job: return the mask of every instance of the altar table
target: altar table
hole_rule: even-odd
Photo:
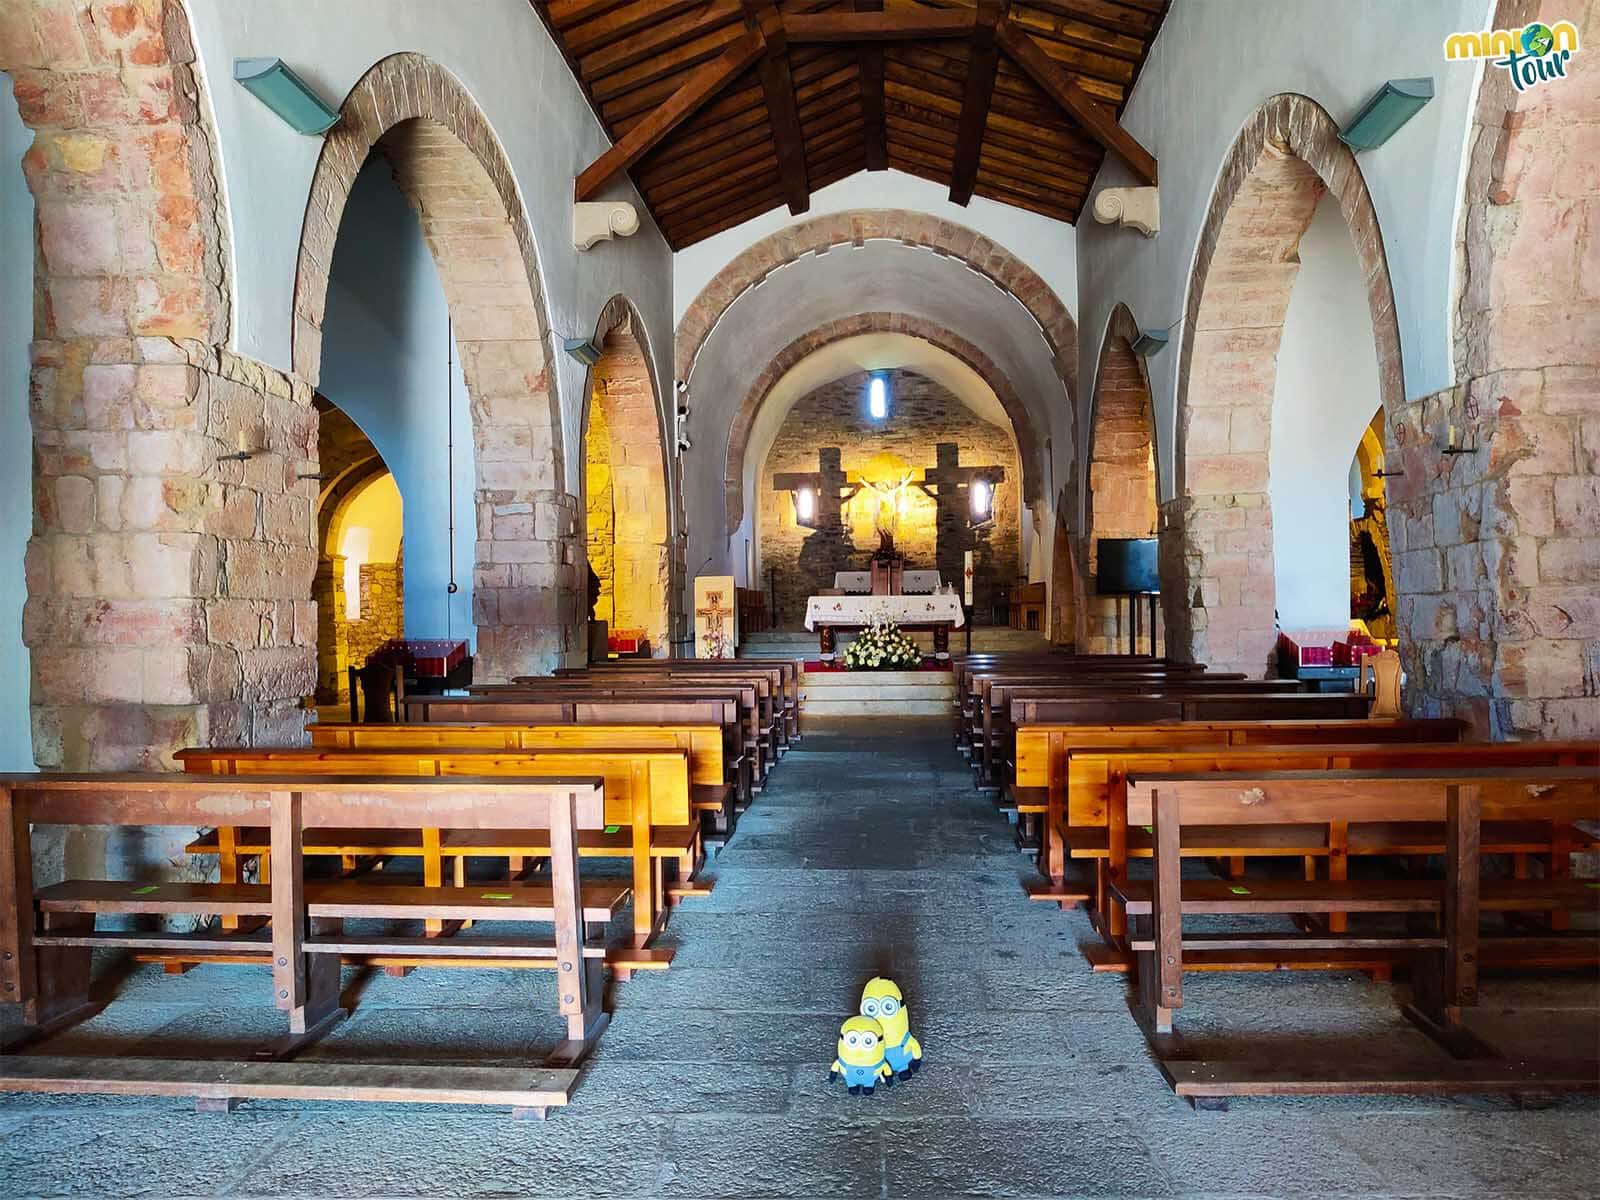
[[[834,637],[839,632],[859,631],[875,623],[892,621],[904,631],[932,631],[936,656],[947,659],[949,629],[961,627],[965,621],[960,597],[946,594],[926,595],[816,596],[809,597],[805,619],[805,629],[818,631],[821,655],[826,662],[835,657]]]

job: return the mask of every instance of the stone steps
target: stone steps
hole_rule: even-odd
[[[811,717],[892,715],[905,716],[949,716],[956,696],[953,677],[950,672],[836,671],[802,674],[802,713]]]

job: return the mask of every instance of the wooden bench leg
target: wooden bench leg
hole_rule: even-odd
[[[217,827],[218,849],[218,882],[225,885],[237,885],[240,881],[240,865],[237,850],[237,829],[233,827]],[[220,921],[220,928],[225,932],[237,932],[240,927],[240,919],[235,916],[223,916]]]
[[[279,1059],[291,1056],[332,1029],[346,1014],[339,1005],[340,959],[336,954],[307,954],[304,946],[307,934],[333,934],[342,929],[342,920],[325,918],[311,921],[306,914],[303,845],[302,796],[297,792],[273,792],[271,799],[271,844],[278,863],[278,878],[272,885],[272,975],[275,1005],[288,1016],[288,1035],[257,1049],[254,1058]]]
[[[1329,841],[1328,876],[1330,881],[1343,881],[1347,879],[1348,867],[1348,821],[1330,821],[1328,837]],[[1335,912],[1327,914],[1327,927],[1330,933],[1346,932],[1348,928],[1348,914]]]
[[[88,947],[34,946],[36,990],[32,999],[23,1006],[23,1021],[40,1034],[53,1033],[92,1016],[101,1006],[91,1002],[89,994],[92,952]],[[91,913],[45,913],[43,919],[44,931],[51,933],[81,934],[93,932],[95,926],[95,915]]]

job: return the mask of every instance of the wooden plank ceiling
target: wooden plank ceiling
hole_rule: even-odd
[[[945,185],[959,205],[976,195],[1075,223],[1108,147],[1148,183],[1155,183],[1155,161],[1116,123],[1169,4],[1164,0],[533,0],[615,143],[575,181],[576,199],[590,199],[626,169],[671,245],[678,250],[780,205],[804,213],[810,193],[858,171],[893,168]]]

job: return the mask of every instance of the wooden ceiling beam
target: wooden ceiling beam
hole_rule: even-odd
[[[590,50],[618,38],[624,37],[661,20],[669,20],[697,6],[700,0],[628,0],[625,6],[603,14],[597,14],[575,26],[570,25],[562,29],[561,34],[567,48],[574,57],[580,57]]]
[[[997,36],[1000,46],[1051,98],[1071,115],[1096,142],[1123,160],[1142,183],[1154,187],[1157,183],[1157,164],[1153,155],[1119,125],[1113,112],[1097,104],[1055,60],[1050,57],[1030,35],[1007,20],[998,27]]]
[[[803,214],[809,207],[809,189],[803,136],[800,125],[784,27],[773,0],[742,0],[745,24],[748,28],[761,34],[765,43],[765,52],[758,65],[786,203],[792,215]]]
[[[865,154],[868,172],[888,169],[888,162],[884,96],[884,60],[882,46],[871,42],[862,42],[857,48],[857,59],[860,82],[860,100],[863,117]],[[855,0],[855,7],[858,13],[882,12],[883,0]]]
[[[628,169],[675,128],[701,108],[755,62],[765,50],[764,40],[759,30],[751,30],[733,43],[715,60],[698,68],[662,105],[580,173],[575,182],[575,200],[588,201],[617,176]]]
[[[976,9],[933,9],[917,8],[892,11],[834,11],[810,14],[786,14],[783,19],[790,42],[844,42],[918,40],[933,38],[964,38],[972,35],[976,21]]]
[[[964,91],[956,149],[952,167],[949,200],[957,205],[966,206],[971,199],[993,94],[999,58],[996,30],[999,23],[1007,18],[1010,0],[979,0],[975,29],[969,45]]]

